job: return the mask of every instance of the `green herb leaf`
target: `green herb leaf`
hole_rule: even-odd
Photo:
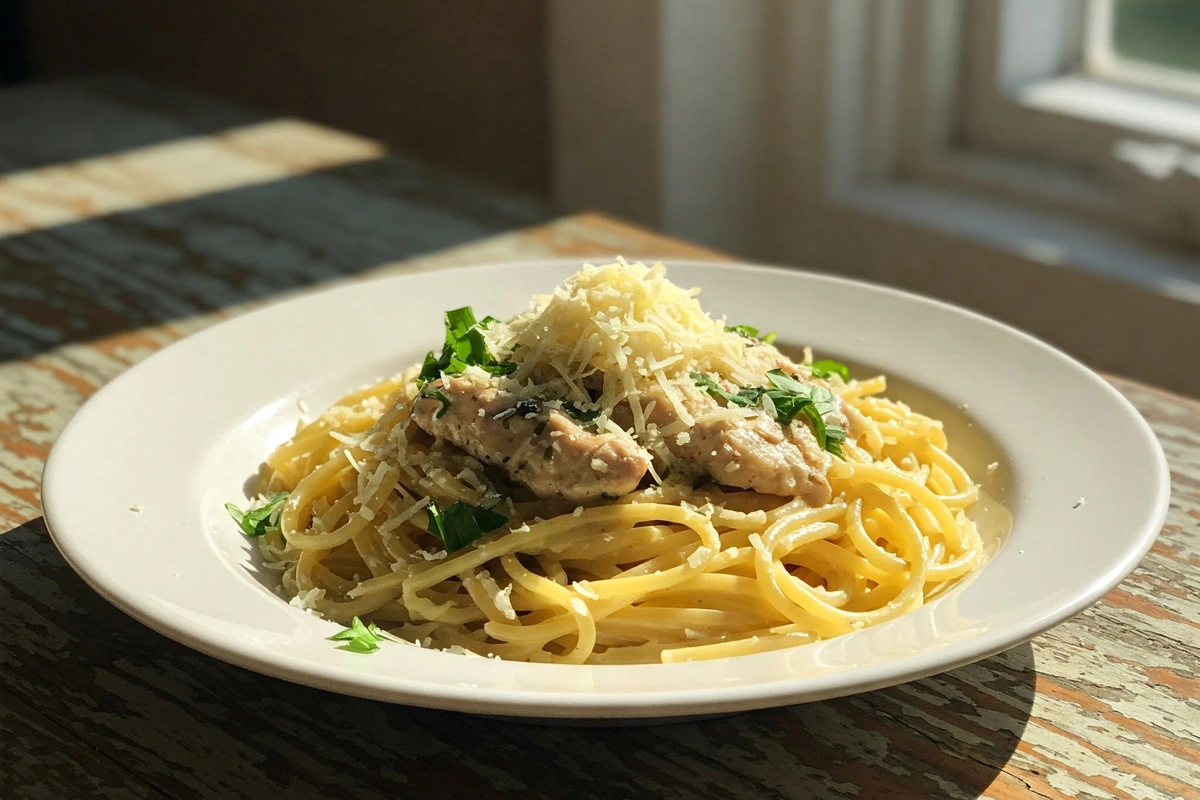
[[[781,369],[774,369],[767,372],[767,378],[776,388],[786,392],[795,393],[807,397],[809,391],[809,387],[783,372]]]
[[[827,426],[823,418],[836,410],[836,398],[830,390],[819,386],[809,387],[777,368],[766,372],[771,387],[754,387],[740,388],[736,394],[726,391],[713,379],[699,372],[691,372],[691,377],[697,386],[704,389],[715,397],[723,399],[732,404],[747,407],[762,405],[763,396],[769,397],[778,423],[785,426],[801,415],[807,419],[820,446],[829,452],[842,456],[841,443],[845,441],[846,432],[840,426]]]
[[[498,362],[491,353],[481,331],[498,320],[487,316],[482,323],[477,321],[470,306],[445,312],[445,343],[440,357],[435,357],[433,351],[427,353],[418,377],[418,385],[423,386],[428,382],[436,379],[442,374],[460,374],[469,366],[476,366],[492,374],[500,375],[510,373],[516,369],[516,364]]]
[[[844,382],[849,382],[849,371],[846,365],[836,361],[827,359],[814,362],[809,366],[814,376],[827,380],[835,374],[841,377]]]
[[[839,457],[843,457],[842,445],[846,439],[847,433],[845,429],[839,426],[833,425],[826,425],[826,442],[824,446],[827,451]]]
[[[540,413],[543,404],[543,400],[536,398],[526,398],[517,401],[513,406],[515,414],[523,418],[529,415]]]
[[[600,412],[598,409],[584,409],[575,403],[564,403],[561,409],[577,423],[584,427],[595,424]]]
[[[344,630],[327,638],[332,641],[342,641],[347,642],[337,648],[365,655],[379,650],[379,644],[384,638],[383,631],[374,624],[364,625],[360,618],[355,615],[350,626]]]
[[[471,512],[471,508],[460,501],[452,505],[443,512],[444,524],[443,542],[448,552],[455,552],[482,537],[483,532]]]
[[[452,553],[476,541],[486,533],[499,528],[507,522],[509,518],[488,509],[472,506],[461,501],[457,502],[442,511],[432,499],[427,507],[430,532],[435,534],[444,544],[448,553]]]
[[[257,509],[243,511],[231,503],[226,503],[225,508],[245,535],[252,537],[260,537],[270,531],[278,529],[278,520],[282,505],[288,496],[288,492],[277,492],[270,497],[265,505]]]
[[[445,323],[448,335],[447,339],[449,343],[451,333],[456,339],[461,337],[478,324],[471,306],[445,311]]]
[[[730,326],[726,325],[724,330],[740,335],[745,338],[758,341],[764,344],[773,344],[777,336],[777,332],[771,332],[761,336],[759,329],[748,325],[738,325]]]
[[[730,393],[723,389],[715,380],[699,372],[691,372],[691,376],[696,385],[706,390],[713,396],[739,406],[746,407],[751,407],[759,403],[764,389],[757,387],[742,388],[735,394]]]
[[[451,401],[445,393],[440,390],[436,389],[428,391],[422,389],[421,396],[439,400],[441,405],[439,409],[434,415],[435,419],[440,419],[446,412],[451,405]]]

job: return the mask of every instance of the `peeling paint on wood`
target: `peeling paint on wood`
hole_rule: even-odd
[[[1116,378],[1110,379],[1144,414],[1162,441],[1172,469],[1173,500],[1163,534],[1137,570],[1100,603],[1030,643],[943,675],[839,700],[655,727],[558,728],[380,704],[284,683],[219,662],[171,642],[127,618],[84,585],[52,547],[40,517],[39,478],[49,447],[72,413],[98,388],[159,348],[274,295],[332,281],[517,258],[630,256],[715,257],[719,255],[590,214],[514,231],[539,219],[537,208],[403,162],[381,159],[28,230],[0,239],[0,688],[0,798],[458,797],[876,798],[1188,798],[1200,794],[1200,407],[1199,403]],[[285,137],[278,146],[300,165],[311,140]],[[193,121],[153,129],[212,134]],[[111,88],[94,103],[115,102]]]

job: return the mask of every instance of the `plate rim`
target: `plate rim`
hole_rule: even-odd
[[[525,259],[430,269],[399,275],[342,280],[274,298],[172,343],[130,367],[92,395],[61,430],[46,461],[42,482],[42,507],[49,535],[69,565],[103,598],[140,623],[192,649],[255,672],[328,691],[417,706],[522,717],[560,718],[583,715],[600,718],[641,718],[730,712],[824,699],[881,688],[937,674],[995,655],[1034,637],[1092,605],[1132,572],[1154,543],[1166,519],[1170,496],[1169,464],[1155,433],[1131,402],[1095,372],[1070,355],[1020,329],[973,310],[913,292],[856,279],[807,270],[726,260],[664,259],[669,269],[732,270],[786,275],[873,292],[942,310],[1001,331],[1068,363],[1088,379],[1089,385],[1106,393],[1134,423],[1145,440],[1153,444],[1156,493],[1154,510],[1148,512],[1119,560],[1089,584],[1089,588],[1025,624],[986,631],[943,646],[940,657],[921,666],[923,650],[851,670],[866,680],[845,680],[846,672],[835,671],[707,691],[690,689],[654,692],[648,704],[646,691],[592,693],[516,690],[479,689],[438,684],[431,690],[428,682],[395,676],[357,675],[358,681],[326,673],[328,668],[316,662],[298,661],[264,649],[253,655],[217,637],[198,635],[171,624],[109,586],[88,568],[87,560],[69,535],[64,536],[57,520],[60,504],[57,475],[74,433],[84,426],[111,388],[178,356],[184,346],[195,347],[248,323],[260,312],[337,293],[361,292],[364,286],[400,285],[437,276],[528,268],[578,269],[583,259]],[[536,665],[556,669],[576,669],[569,665]],[[657,669],[676,665],[643,665]]]

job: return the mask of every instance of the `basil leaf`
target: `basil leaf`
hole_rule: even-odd
[[[786,425],[793,421],[805,405],[810,405],[811,401],[805,396],[779,390],[771,390],[764,393],[770,397],[775,408],[776,420],[782,425]]]
[[[476,366],[492,374],[502,375],[510,373],[516,369],[516,364],[498,362],[491,353],[482,330],[498,320],[486,316],[483,322],[477,322],[470,306],[445,312],[445,343],[440,357],[434,357],[433,350],[427,353],[417,380],[420,387],[444,374],[460,374],[469,366]]]
[[[809,420],[815,436],[821,449],[827,449],[827,432],[825,423],[823,417],[815,405],[811,402],[802,406],[801,410]]]
[[[832,391],[824,387],[816,386],[812,386],[809,395],[820,414],[824,416],[836,412],[836,399]]]
[[[440,419],[446,412],[452,403],[447,396],[440,390],[435,390],[426,395],[437,399],[441,404],[441,406],[435,414],[435,419]]]
[[[745,338],[754,339],[758,338],[759,332],[757,328],[747,325],[735,325],[733,326],[725,325],[725,331],[735,333]]]
[[[785,373],[780,369],[773,369],[766,373],[769,380],[776,388],[786,392],[796,393],[807,396],[809,391],[809,387],[793,378]]]
[[[833,425],[826,425],[826,442],[824,446],[827,451],[839,457],[843,457],[842,445],[846,439],[847,433],[845,429],[839,426]]]
[[[738,325],[730,326],[726,325],[725,331],[735,333],[745,338],[757,341],[768,345],[773,344],[777,336],[777,332],[771,332],[767,334],[760,334],[759,329],[748,325]]]
[[[736,395],[726,391],[713,379],[699,372],[691,372],[690,376],[698,387],[705,389],[709,394],[733,404],[744,407],[750,407],[759,402],[763,390],[757,387],[743,388]]]
[[[581,409],[577,403],[563,403],[562,410],[576,422],[582,426],[586,426],[590,424],[594,424],[600,413],[598,409]]]
[[[485,508],[479,507],[469,507],[476,522],[484,533],[490,532],[499,528],[508,522],[508,518],[500,514]]]
[[[441,371],[441,367],[438,362],[438,358],[435,357],[433,351],[429,351],[425,357],[421,371],[418,377],[418,383],[422,385],[425,383],[438,377]]]
[[[225,508],[245,535],[252,537],[259,537],[265,535],[269,531],[278,529],[278,519],[281,505],[287,500],[288,492],[277,492],[272,495],[264,506],[258,509],[243,511],[231,503],[226,503]]]
[[[451,344],[466,334],[471,328],[476,327],[478,323],[471,307],[467,306],[445,312],[445,325],[447,333],[446,340],[447,344]]]
[[[444,522],[444,536],[443,541],[448,552],[455,552],[482,537],[483,532],[473,516],[469,507],[460,501],[453,504],[443,512]]]
[[[497,529],[507,522],[508,518],[491,510],[472,506],[460,501],[441,511],[432,499],[427,508],[430,531],[441,539],[448,553],[452,553],[476,541],[486,533]]]
[[[364,625],[359,617],[355,616],[349,627],[327,638],[331,641],[342,641],[347,643],[337,647],[339,649],[362,654],[368,654],[379,650],[379,644],[383,639],[383,633],[373,622],[369,625]]]
[[[517,401],[513,406],[515,414],[523,418],[531,414],[536,414],[540,413],[544,401],[538,398],[526,398]]]
[[[497,375],[506,375],[516,370],[518,365],[512,362],[495,362],[488,364],[480,364],[474,365],[479,367],[490,374]]]
[[[732,404],[747,407],[762,404],[763,396],[770,397],[776,421],[785,427],[803,413],[809,423],[821,448],[838,456],[842,456],[841,443],[845,441],[846,431],[839,426],[827,426],[823,418],[836,410],[836,398],[833,392],[822,386],[807,386],[779,369],[773,369],[766,373],[771,386],[742,388],[735,394],[726,391],[710,377],[697,372],[690,373],[694,383],[714,396],[723,399]]]
[[[824,379],[828,379],[836,374],[845,382],[849,383],[849,371],[847,366],[837,361],[825,359],[814,362],[809,366],[814,376]]]
[[[443,516],[435,500],[431,499],[426,507],[429,532],[432,533],[445,543],[445,526]]]

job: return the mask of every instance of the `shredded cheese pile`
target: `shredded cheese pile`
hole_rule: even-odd
[[[739,385],[761,384],[763,369],[748,352],[746,338],[725,329],[725,319],[715,320],[704,312],[696,298],[699,290],[684,290],[667,280],[662,264],[650,266],[622,261],[604,266],[587,266],[558,287],[553,295],[536,297],[532,308],[504,325],[495,325],[488,333],[492,346],[519,367],[502,382],[507,390],[522,394],[534,391],[556,395],[609,419],[617,405],[627,401],[632,415],[632,435],[645,444],[648,412],[639,396],[649,384],[658,384],[685,430],[695,424],[676,382],[694,371],[714,374]],[[596,400],[587,390],[600,390]]]

